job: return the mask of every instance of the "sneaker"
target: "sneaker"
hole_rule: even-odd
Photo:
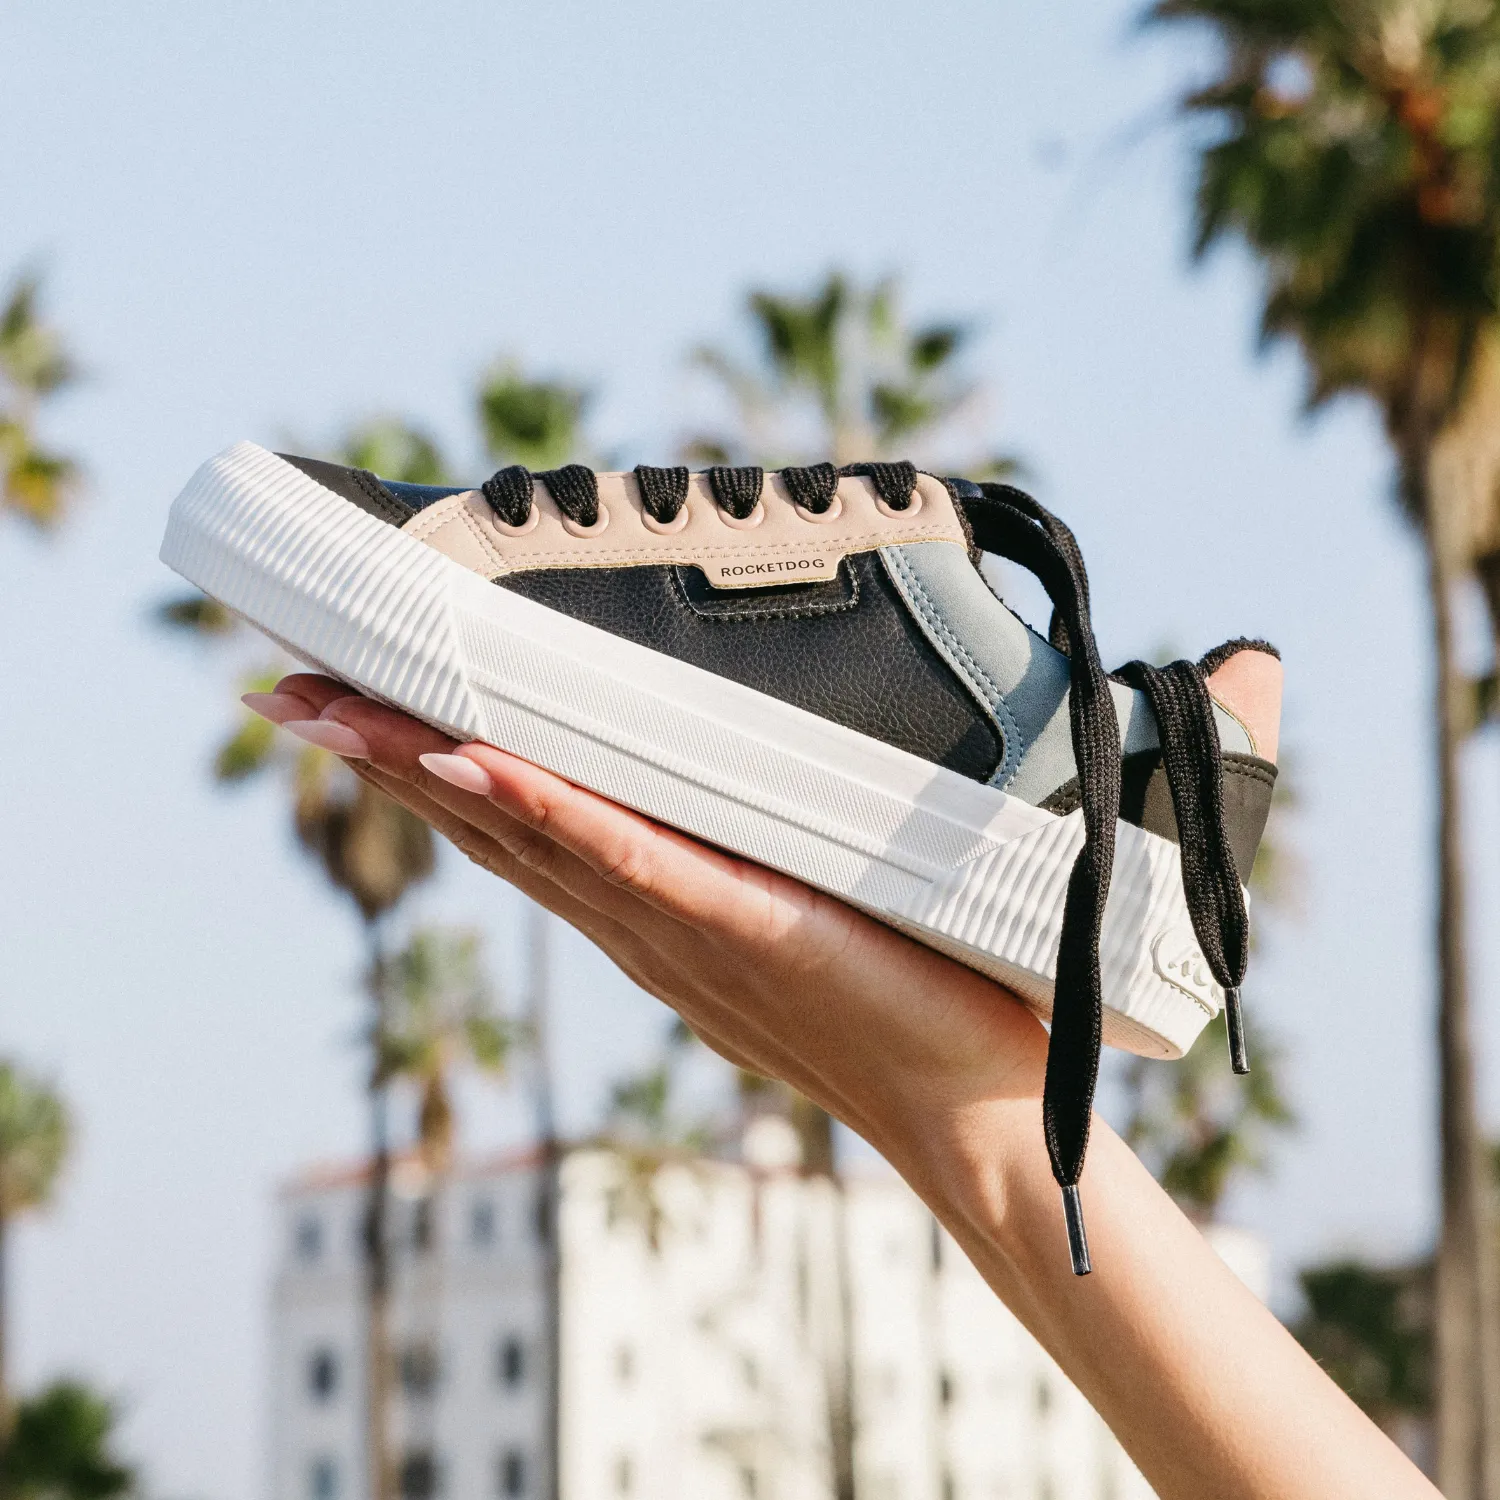
[[[306,662],[457,737],[499,746],[663,822],[806,881],[1005,984],[1052,1025],[1044,1115],[1053,1168],[1065,1192],[1076,1269],[1088,1269],[1077,1195],[1101,1042],[1148,1056],[1179,1057],[1227,1001],[1236,1065],[1243,1063],[1236,999],[1249,945],[1244,888],[1273,794],[1281,666],[1264,642],[1232,641],[1198,662],[1104,674],[1094,640],[1083,561],[1069,529],[1015,488],[934,478],[903,462],[784,469],[638,467],[633,474],[503,469],[477,488],[415,486],[241,442],[205,464],[174,503],[161,558]],[[1037,573],[1055,607],[1049,642],[1022,622],[991,589],[976,564],[987,550]]]

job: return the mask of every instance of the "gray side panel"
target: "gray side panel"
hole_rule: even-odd
[[[881,548],[888,573],[934,646],[989,713],[1005,737],[1005,753],[991,783],[1036,805],[1076,776],[1068,714],[1068,664],[1066,658],[1016,617],[991,591],[962,548],[944,541]],[[1125,756],[1158,748],[1156,724],[1144,694],[1111,682]],[[1215,715],[1224,752],[1253,754],[1249,738],[1240,723],[1215,705]]]
[[[933,596],[922,573],[942,579],[946,574],[946,561],[940,558],[921,570],[909,560],[909,553],[925,553],[938,549],[953,556],[971,575],[975,573],[963,551],[952,543],[923,543],[906,547],[896,546],[879,549],[881,558],[896,589],[926,637],[994,723],[1001,736],[1002,755],[988,783],[1003,788],[1016,772],[1023,752],[1024,735],[1005,699],[1006,664],[999,653],[969,650],[968,641],[974,638],[973,622],[962,619],[962,590],[943,588],[941,600]],[[993,601],[981,583],[982,592]]]

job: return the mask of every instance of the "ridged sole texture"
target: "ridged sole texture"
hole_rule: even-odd
[[[161,560],[307,662],[462,739],[489,742],[654,818],[817,886],[1010,987],[1045,1019],[1050,1009],[1066,883],[1083,837],[1081,813],[1057,816],[770,697],[559,614],[492,583],[340,498],[267,450],[241,442],[203,465],[172,506]],[[1175,845],[1121,822],[1101,945],[1106,1044],[1149,1056],[1180,1057],[1223,1002],[1191,934]]]

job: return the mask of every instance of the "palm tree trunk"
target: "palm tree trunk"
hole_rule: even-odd
[[[852,1272],[849,1249],[847,1188],[837,1169],[833,1118],[799,1093],[791,1092],[790,1115],[801,1145],[803,1172],[827,1183],[830,1189],[832,1312],[830,1338],[833,1347],[824,1352],[827,1422],[833,1500],[856,1500],[858,1485],[856,1457],[857,1419]]]
[[[544,1500],[559,1500],[561,1493],[561,1380],[562,1326],[560,1176],[562,1155],[557,1132],[549,1040],[550,998],[548,919],[545,909],[533,904],[528,911],[528,1018],[533,1054],[533,1100],[539,1157],[538,1231],[541,1240],[544,1326],[544,1409],[543,1474],[539,1492]]]
[[[1447,1500],[1500,1500],[1500,1427],[1486,1415],[1500,1397],[1500,1309],[1486,1156],[1478,1122],[1467,972],[1459,751],[1463,728],[1452,636],[1452,579],[1443,541],[1429,532],[1427,547],[1434,641],[1438,768],[1438,863],[1437,946],[1439,990],[1438,1021],[1442,1224],[1437,1257],[1436,1300],[1437,1481]]]
[[[13,1405],[10,1392],[8,1350],[8,1325],[7,1234],[8,1226],[4,1214],[0,1214],[0,1448],[9,1441],[13,1418]]]
[[[837,1300],[837,1347],[832,1364],[833,1380],[830,1403],[830,1433],[833,1462],[834,1500],[856,1500],[858,1486],[856,1461],[857,1417],[855,1398],[855,1361],[852,1268],[850,1263],[847,1190],[844,1181],[836,1173],[829,1179],[833,1190],[835,1295]]]
[[[387,1023],[386,963],[379,924],[373,920],[366,923],[373,1030],[368,1092],[371,1136],[370,1168],[364,1234],[366,1301],[366,1459],[370,1500],[395,1500],[395,1474],[389,1432],[393,1365],[390,1331],[389,1193],[391,1170],[387,1088],[379,1066],[379,1048]]]

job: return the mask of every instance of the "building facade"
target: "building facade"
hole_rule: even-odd
[[[471,1165],[436,1183],[411,1162],[398,1167],[394,1185],[393,1428],[402,1500],[549,1500],[552,1276],[556,1267],[559,1494],[565,1500],[827,1500],[852,1488],[857,1500],[1139,1500],[1150,1493],[1091,1407],[990,1291],[919,1200],[892,1174],[851,1175],[837,1184],[773,1164],[777,1150],[760,1150],[760,1167],[705,1158],[660,1159],[613,1148],[575,1148],[560,1156],[554,1212],[539,1158],[527,1153]],[[274,1282],[272,1500],[364,1500],[361,1228],[364,1184],[358,1172],[309,1172],[281,1195],[283,1257]]]

